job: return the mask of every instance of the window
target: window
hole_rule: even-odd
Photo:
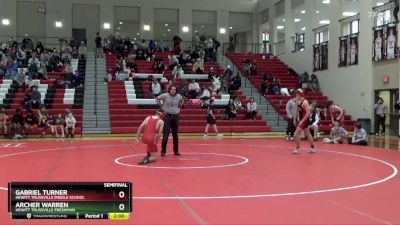
[[[390,23],[391,19],[391,12],[390,10],[387,10],[380,12],[377,14],[376,23],[377,26],[380,26]]]
[[[350,34],[354,34],[359,33],[359,20],[354,20],[356,21],[352,21],[350,24]]]
[[[321,43],[329,41],[329,33],[328,26],[324,26],[324,27],[319,28],[316,30],[314,30],[315,34],[315,44],[321,44]]]
[[[305,40],[304,35],[306,34],[302,33],[301,34],[297,34],[293,37],[292,38],[294,48],[295,49],[291,52],[304,51],[305,45]]]
[[[263,32],[262,35],[262,40],[268,42],[269,42],[269,32]]]

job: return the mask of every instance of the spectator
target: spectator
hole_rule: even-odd
[[[182,40],[177,33],[173,38],[172,41],[173,39],[174,46],[174,50],[178,44],[179,46]],[[177,55],[179,55],[178,53]]]
[[[380,127],[382,128],[381,133],[383,137],[385,134],[385,126],[386,116],[388,109],[384,102],[383,98],[379,97],[377,102],[374,106],[375,114],[376,127],[377,129],[376,136],[379,136]]]
[[[47,122],[47,127],[50,127],[51,132],[53,137],[59,136],[57,134],[56,119],[53,114],[50,114],[48,119]]]
[[[4,136],[6,137],[8,133],[8,128],[7,124],[8,116],[5,112],[5,109],[2,107],[0,107],[0,129],[3,129]]]
[[[66,137],[71,136],[71,138],[74,138],[75,130],[76,120],[73,115],[72,113],[69,113],[66,118],[65,121],[65,131]]]
[[[318,134],[320,118],[318,111],[316,107],[316,102],[314,101],[311,106],[309,121],[309,129],[313,131],[313,137],[315,141],[318,139]]]
[[[126,67],[130,69],[131,71],[136,72],[137,72],[138,67],[137,66],[135,58],[135,55],[132,53],[128,54],[128,55],[126,59]]]
[[[151,97],[152,98],[158,97],[162,92],[161,91],[161,86],[157,79],[155,78],[154,77],[150,86],[149,85]]]
[[[33,86],[32,88],[31,99],[28,104],[29,104],[29,108],[30,110],[35,109],[39,109],[41,104],[41,93],[38,91],[36,86]]]
[[[37,57],[36,53],[34,52],[33,51],[32,56],[28,61],[28,66],[31,65],[35,64],[37,68],[38,66],[39,68],[39,63],[40,63],[39,59]]]
[[[233,75],[233,71],[230,66],[231,65],[228,65],[224,72],[224,76],[228,78],[229,80],[232,79]]]
[[[286,111],[288,124],[286,132],[286,141],[291,140],[291,141],[295,140],[294,137],[294,133],[296,129],[295,125],[294,124],[294,119],[296,118],[297,112],[297,105],[295,95],[295,91],[293,90],[292,89],[290,93],[291,95],[291,99],[287,102],[286,107]]]
[[[300,87],[303,89],[308,89],[308,86],[310,82],[309,80],[309,76],[307,72],[305,72],[301,75],[300,75],[299,79]]]
[[[330,134],[330,138],[324,138],[323,143],[328,144],[333,144],[331,143],[338,144],[342,144],[345,140],[345,139],[348,134],[348,133],[344,128],[343,129],[337,121],[336,123],[335,121],[334,126],[331,130]]]
[[[85,41],[81,41],[81,43],[78,49],[79,54],[79,58],[85,60],[86,60],[87,53],[88,51],[86,46],[84,42]]]
[[[173,81],[170,79],[169,79],[163,88],[163,92],[165,93],[168,92],[169,89],[172,85],[173,87]]]
[[[239,75],[240,74],[235,74],[237,75],[233,77],[229,87],[228,91],[232,96],[233,94],[233,92],[239,90],[241,86],[241,79]]]
[[[20,135],[24,134],[24,129],[23,131],[24,123],[24,119],[21,108],[17,108],[15,112],[12,117],[11,122],[10,130],[10,134],[14,136],[14,140],[15,139],[23,137]]]
[[[73,87],[77,87],[81,85],[81,78],[79,74],[79,72],[80,71],[76,70],[71,79],[71,85],[72,83]]]
[[[175,66],[172,72],[172,77],[173,75],[174,79],[181,78],[181,77],[184,73],[183,68],[182,70],[181,64],[180,66],[179,64]]]
[[[199,98],[204,101],[206,101],[210,99],[211,95],[210,90],[209,92],[208,88],[205,87],[207,86],[203,86],[202,89],[202,93]]]
[[[11,60],[12,61],[8,61],[6,69],[6,73],[5,78],[8,79],[15,80],[17,76],[18,72],[18,65],[17,61]]]
[[[186,97],[189,95],[189,86],[186,80],[184,80],[181,84],[179,92],[178,92],[181,96]],[[167,88],[167,94],[168,92],[169,88],[168,90]],[[174,85],[170,86],[170,87],[174,87],[172,86]]]
[[[221,88],[221,83],[219,79],[215,77],[213,77],[212,83],[214,88],[214,92],[215,90],[217,95],[220,90]]]
[[[192,99],[197,98],[197,97],[201,90],[199,85],[195,80],[191,80],[193,81],[189,84],[189,98]]]
[[[63,63],[64,64],[69,64],[71,63],[72,55],[71,55],[69,50],[67,48],[66,50],[61,56],[61,60]]]
[[[95,40],[96,48],[96,57],[98,58],[102,58],[103,56],[102,38],[101,37],[99,31],[98,33],[97,31]]]
[[[319,92],[320,90],[319,82],[317,76],[314,74],[311,75],[311,80],[309,85],[309,89],[314,92]]]
[[[243,108],[242,103],[239,97],[240,96],[236,96],[234,99],[233,103],[235,107],[235,110],[238,112],[242,110]]]
[[[38,69],[37,78],[37,79],[41,79],[48,80],[47,70],[46,66],[42,63],[40,63],[40,65]]]
[[[358,145],[368,145],[368,139],[366,131],[362,128],[361,123],[357,122],[356,122],[354,126],[353,138],[348,138],[348,142],[349,144]]]
[[[264,81],[261,85],[261,93],[265,96],[269,94],[270,94],[270,87],[269,82],[268,80],[264,80]]]
[[[204,72],[204,65],[201,59],[197,59],[195,63],[194,62],[193,67],[192,69],[193,73],[199,74],[203,74]]]
[[[111,81],[112,81],[112,70],[110,69],[108,73],[107,74],[107,75],[104,79],[105,84]]]
[[[208,75],[209,80],[212,81],[213,81],[213,80],[216,76],[215,71],[213,67],[210,67]]]
[[[36,64],[34,63],[31,64],[30,63],[27,69],[28,69],[28,75],[30,79],[36,79],[38,74],[38,68]]]
[[[272,82],[273,80],[273,76],[269,73],[265,73],[263,76],[263,81]]]
[[[234,101],[235,100],[231,99],[230,98],[229,103],[226,107],[225,113],[228,120],[232,120],[237,118],[237,111],[235,106]]]
[[[33,114],[32,110],[28,110],[27,114],[25,118],[25,127],[24,125],[25,132],[28,132],[32,134],[36,134],[36,129],[38,122],[38,121],[37,117]]]
[[[40,110],[38,110],[39,120],[39,126],[42,130],[42,134],[41,137],[44,137],[47,131],[50,126],[48,120],[48,115],[46,109],[43,107],[42,106]]]
[[[280,95],[281,85],[280,81],[276,78],[274,77],[272,82],[271,84],[271,88],[274,95]]]
[[[55,132],[57,137],[59,137],[59,135],[57,133],[57,129],[60,129],[61,131],[62,136],[60,137],[64,138],[65,136],[64,134],[65,120],[62,114],[60,114],[62,113],[58,114],[58,116],[56,120],[56,125]]]
[[[161,59],[157,59],[155,62],[154,68],[154,72],[160,74],[164,74],[165,66],[162,59],[160,58]]]
[[[254,97],[251,97],[249,100],[248,104],[247,102],[247,112],[246,114],[248,119],[253,120],[255,120],[257,113],[257,104],[254,99]]]

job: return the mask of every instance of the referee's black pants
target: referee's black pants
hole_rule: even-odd
[[[162,149],[161,153],[166,153],[166,149],[168,141],[170,131],[172,130],[173,140],[173,147],[174,153],[178,153],[179,151],[178,132],[179,118],[179,114],[165,114],[164,125],[163,132]]]

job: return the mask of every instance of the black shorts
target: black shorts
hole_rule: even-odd
[[[207,124],[212,125],[216,124],[216,123],[215,119],[211,116],[207,116]]]

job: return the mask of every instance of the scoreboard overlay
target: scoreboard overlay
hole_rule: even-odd
[[[10,182],[8,185],[8,211],[13,219],[114,219],[118,220],[125,219],[129,219],[132,211],[132,188],[133,186],[131,182]]]

